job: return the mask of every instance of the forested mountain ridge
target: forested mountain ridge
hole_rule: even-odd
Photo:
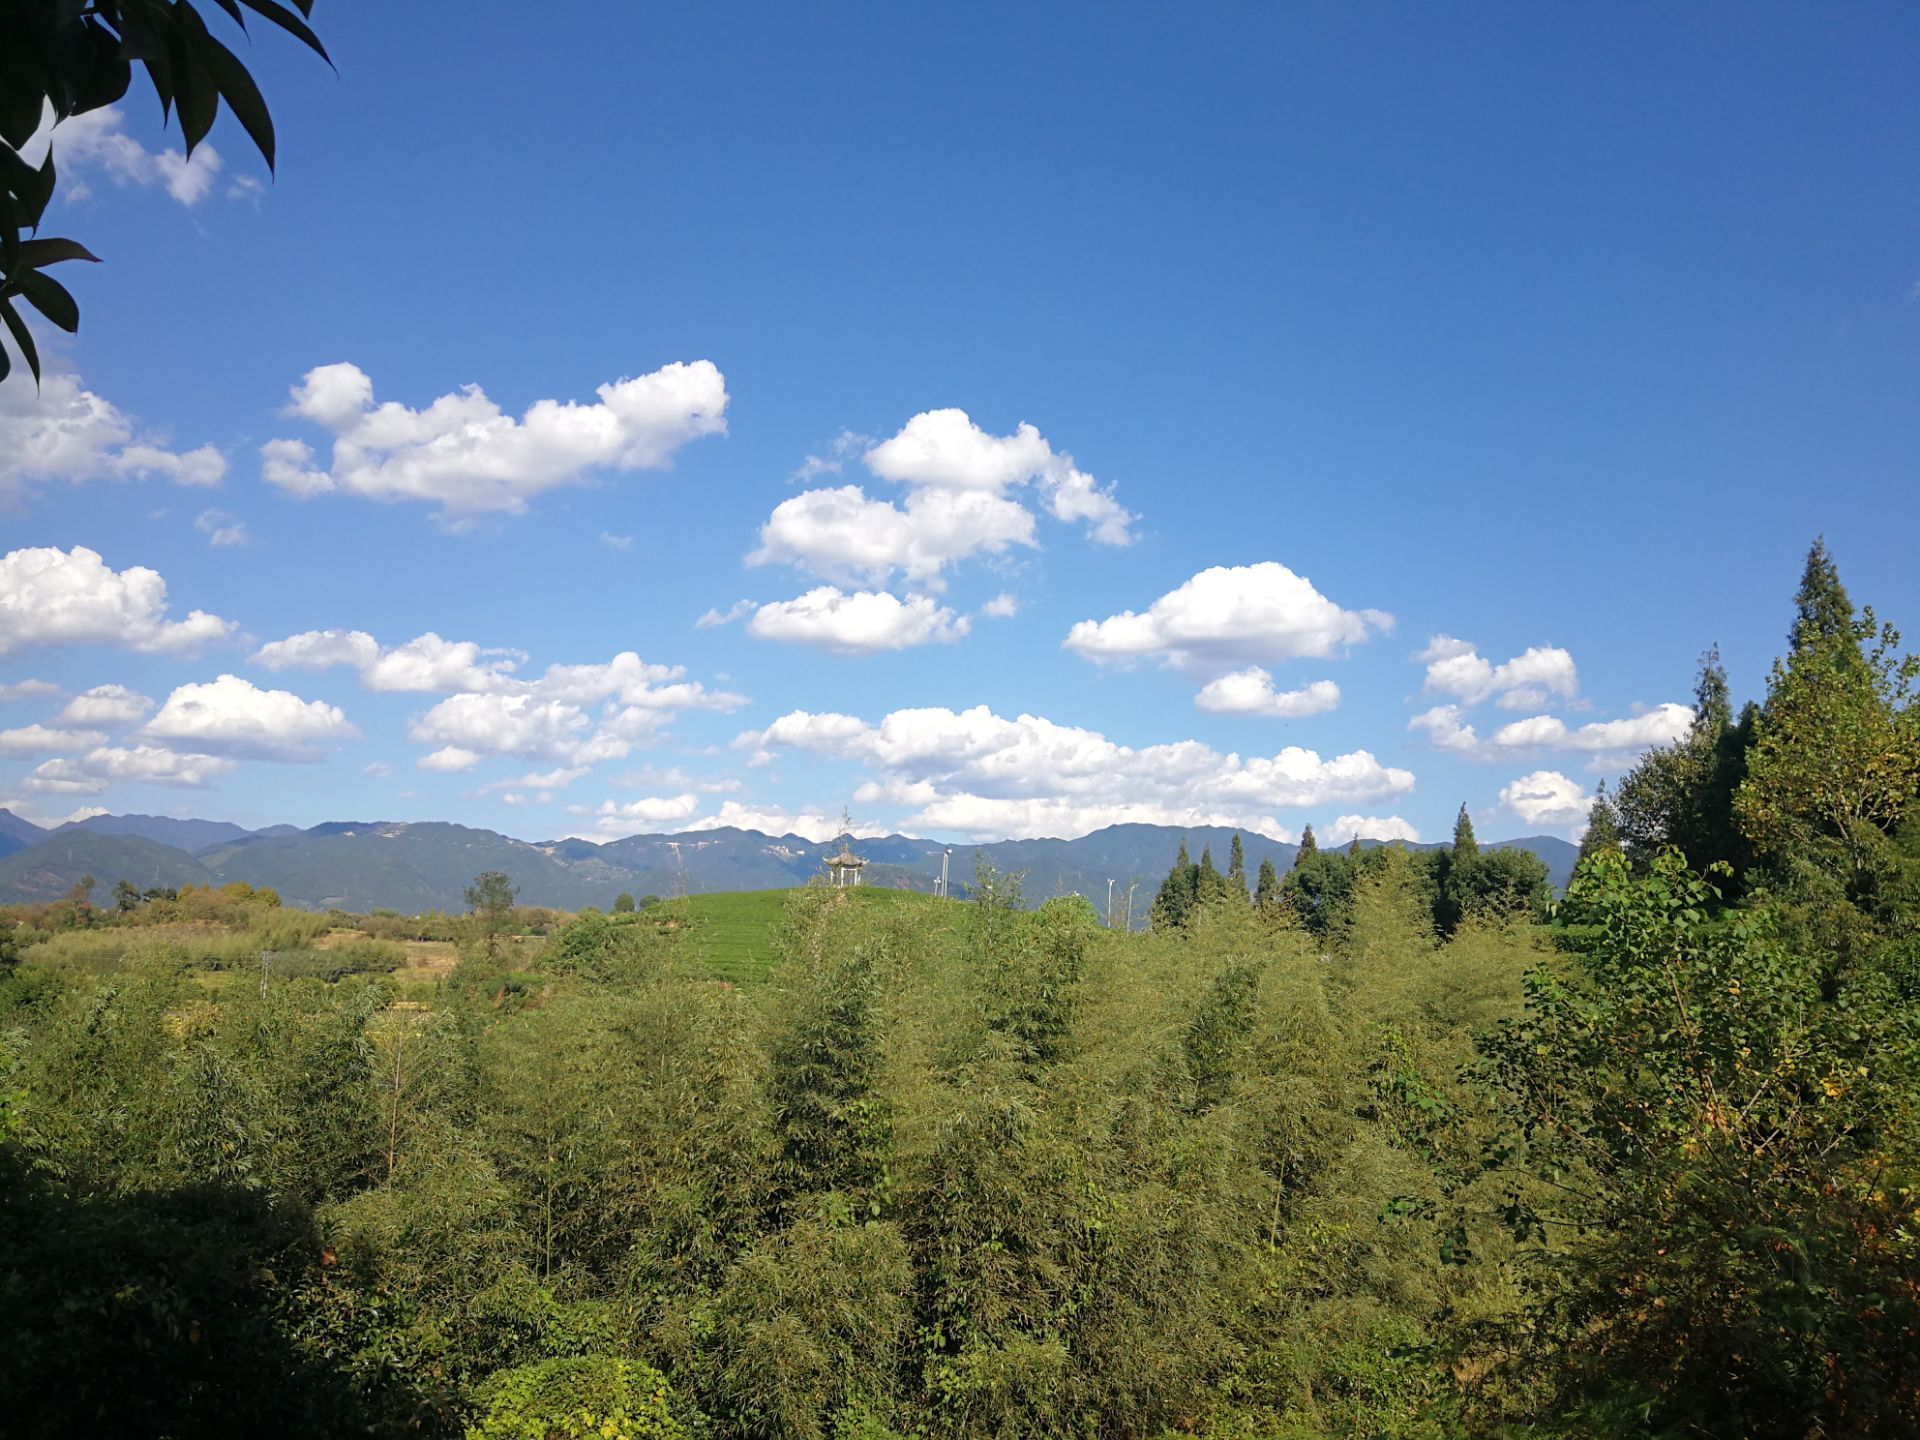
[[[0,856],[8,855],[44,839],[48,832],[41,827],[14,814],[11,810],[0,808]]]
[[[304,830],[247,832],[231,824],[145,816],[100,816],[45,833],[0,861],[0,903],[56,899],[87,873],[108,886],[122,877],[140,885],[239,881],[275,889],[288,905],[313,909],[459,910],[465,885],[480,871],[499,870],[511,876],[523,903],[569,909],[608,905],[619,892],[662,895],[787,888],[816,876],[833,844],[730,828],[624,838],[603,844],[577,838],[533,843],[446,822],[330,821]],[[1134,885],[1134,919],[1141,922],[1170,855],[1180,843],[1226,855],[1236,831],[1120,824],[1073,840],[1035,839],[952,846],[951,876],[956,894],[965,894],[977,855],[997,869],[1025,874],[1025,893],[1035,903],[1060,894],[1083,894],[1105,911],[1108,879],[1115,881],[1116,914],[1122,913],[1129,884]],[[930,891],[939,876],[944,843],[897,835],[857,839],[855,849],[868,860],[867,883]],[[1546,862],[1552,884],[1564,886],[1576,854],[1574,846],[1549,836],[1491,843],[1529,850]],[[1297,847],[1245,832],[1242,837],[1250,863],[1290,867]],[[135,836],[172,853],[166,860],[141,849],[143,874],[120,874],[134,852],[121,842]],[[191,879],[160,881],[144,878],[167,868]],[[198,845],[185,843],[204,833],[214,838]]]

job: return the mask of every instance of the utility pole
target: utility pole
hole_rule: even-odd
[[[1106,911],[1106,925],[1109,930],[1113,928],[1112,924],[1113,916],[1115,879],[1110,876],[1107,882],[1108,887]]]
[[[260,955],[260,994],[263,999],[267,996],[270,965],[275,953],[271,951],[263,951]]]
[[[943,850],[941,872],[936,893],[941,898],[950,898],[950,861],[952,853],[951,846]]]
[[[1130,934],[1134,894],[1137,882],[1130,880],[1126,901],[1126,911],[1125,928]]]

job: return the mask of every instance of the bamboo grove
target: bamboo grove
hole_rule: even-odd
[[[1851,603],[1824,548],[1814,549],[1766,695],[1736,712],[1716,655],[1704,661],[1692,733],[1644,757],[1596,807],[1573,884],[1557,898],[1526,856],[1475,846],[1469,820],[1438,850],[1306,848],[1286,876],[1177,857],[1145,933],[1111,932],[1079,896],[1028,904],[1017,877],[981,873],[966,903],[807,888],[787,900],[765,982],[724,984],[694,961],[684,901],[519,922],[486,884],[447,979],[396,979],[408,921],[366,916],[344,959],[255,972],[257,950],[310,957],[329,918],[282,912],[267,894],[134,896],[121,914],[74,902],[9,915],[0,1016],[0,1404],[9,1435],[1005,1437],[1905,1436],[1920,1428],[1920,723],[1898,636]]]

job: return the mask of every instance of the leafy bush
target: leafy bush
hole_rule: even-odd
[[[481,1388],[481,1415],[466,1429],[467,1440],[684,1440],[692,1432],[674,1410],[670,1388],[662,1374],[641,1362],[604,1357],[560,1358],[503,1371],[490,1378]]]

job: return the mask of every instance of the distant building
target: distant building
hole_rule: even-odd
[[[844,840],[839,853],[828,857],[825,862],[828,871],[830,883],[834,888],[855,887],[861,885],[862,871],[867,861],[851,852],[849,840]]]

